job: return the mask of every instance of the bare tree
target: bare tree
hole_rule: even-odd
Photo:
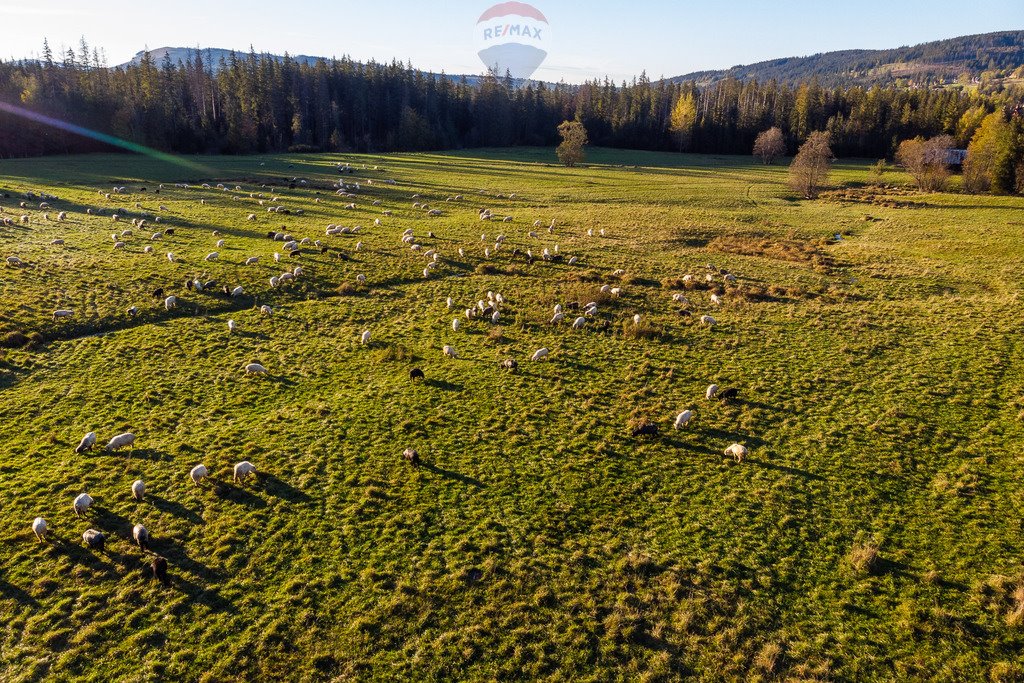
[[[948,135],[942,135],[926,140],[920,137],[900,142],[895,158],[913,178],[919,189],[926,192],[941,191],[950,175],[948,161],[949,152],[955,145],[954,139]]]
[[[753,148],[753,155],[760,158],[764,164],[769,165],[773,163],[775,159],[785,154],[786,148],[785,142],[782,131],[779,127],[773,127],[760,133],[756,139]]]
[[[828,132],[820,131],[813,131],[799,149],[789,168],[789,184],[795,190],[802,193],[805,198],[813,198],[817,196],[821,187],[827,180],[833,155],[830,146],[830,136]]]
[[[560,161],[566,166],[571,167],[576,165],[584,160],[585,156],[584,146],[588,143],[588,136],[585,128],[580,121],[570,121],[566,120],[559,124],[558,130],[563,142],[557,147],[556,152]]]

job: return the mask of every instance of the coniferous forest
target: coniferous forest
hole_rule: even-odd
[[[1009,115],[1024,102],[1021,86],[914,88],[890,86],[821,87],[816,80],[797,84],[726,79],[700,88],[692,82],[653,81],[643,75],[628,83],[594,81],[576,85],[532,83],[523,85],[492,76],[472,80],[422,72],[400,63],[361,63],[346,59],[323,60],[310,64],[258,54],[234,54],[213,64],[197,49],[187,61],[157,63],[147,55],[137,64],[107,68],[83,40],[80,50],[55,57],[46,46],[40,60],[0,62],[0,102],[160,150],[181,153],[243,153],[281,151],[334,151],[385,152],[496,146],[557,144],[557,124],[569,118],[583,122],[592,144],[611,147],[749,155],[757,133],[773,126],[782,128],[790,154],[814,130],[829,131],[835,155],[891,159],[901,139],[951,134],[959,146],[966,146],[986,115],[999,110]],[[109,150],[107,144],[0,110],[0,158]]]

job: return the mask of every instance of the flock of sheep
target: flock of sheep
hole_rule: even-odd
[[[525,235],[526,246],[509,248],[510,238],[500,233],[489,242],[486,233],[480,236],[485,260],[505,250],[531,264],[536,259],[573,266],[581,262],[578,256],[563,257],[557,244],[542,246],[543,235],[555,235],[555,219],[545,226],[538,220]],[[499,324],[508,303],[503,293],[488,291],[485,296],[462,309],[449,295],[443,303],[448,311],[462,310],[451,322],[451,330],[457,333],[465,320]],[[321,239],[293,236],[282,229],[268,231],[265,236],[281,247],[269,255],[275,264],[313,250],[325,253],[334,250],[342,260],[348,257]],[[257,203],[271,214],[304,214],[300,208],[290,212],[276,195],[268,198],[258,189],[245,196],[241,185],[207,184],[197,188],[204,192],[229,193],[233,201]],[[424,279],[438,276],[447,262],[437,248],[427,247],[410,227],[397,236],[414,259],[422,259]],[[598,315],[598,301],[555,304],[549,325],[568,325],[568,330],[581,330]],[[143,211],[142,203],[134,203],[140,215],[130,219],[132,227],[111,234],[114,251],[128,251],[137,231],[144,232],[149,223],[163,223],[170,217]],[[183,285],[192,294],[213,293],[239,300],[253,284],[221,285],[201,277],[188,277]],[[373,179],[360,183],[334,182],[335,195],[346,200],[344,210],[356,209],[354,200],[372,192]],[[357,238],[353,250],[361,251],[370,237],[361,226],[343,226],[331,223],[324,232],[329,243],[342,236]],[[52,215],[47,211],[57,199],[51,195],[27,193],[26,201],[39,201],[43,221],[62,223],[70,219],[67,210]],[[303,266],[295,266],[269,278],[271,288],[281,288],[304,276]],[[175,233],[174,226],[150,233],[141,255],[155,255],[157,242]],[[152,292],[168,312],[180,307],[183,294],[170,294],[162,287]],[[134,447],[135,435],[126,432],[113,437],[104,449],[109,452]],[[705,399],[732,400],[738,396],[737,388],[721,389],[713,383],[706,390]],[[103,551],[106,533],[89,527],[82,539],[91,548]],[[132,528],[132,539],[145,552],[150,550],[150,533],[141,523]],[[233,480],[242,482],[257,470],[248,460],[234,465]],[[671,424],[676,430],[685,428],[697,417],[693,408],[679,412]],[[85,492],[74,499],[73,509],[77,516],[86,515],[94,500]],[[151,563],[154,577],[167,584],[167,560],[156,555]],[[216,249],[201,259],[206,263],[220,260],[227,243],[215,229]],[[428,217],[441,216],[444,212],[425,203],[417,193],[413,209]],[[724,449],[724,454],[741,462],[747,454],[747,447],[735,442]],[[645,422],[631,430],[634,437],[658,434],[658,423]],[[736,283],[735,275],[709,267],[705,282],[712,284],[721,273],[724,283]],[[49,526],[46,520],[37,516],[31,527],[39,541],[44,541]],[[512,216],[496,217],[489,208],[477,211],[478,220],[512,223]],[[190,470],[189,476],[196,485],[211,474],[201,463]],[[96,433],[88,432],[75,451],[80,454],[89,451],[96,443]],[[245,374],[266,375],[270,370],[258,361],[243,365]],[[240,273],[259,263],[264,255],[252,254],[239,261]],[[550,357],[551,349],[542,346],[529,355],[530,362],[540,362]],[[131,485],[131,495],[138,501],[144,500],[145,484],[140,479]],[[55,322],[75,317],[74,309],[60,308],[52,311]],[[601,294],[614,299],[622,294],[622,288],[605,284],[600,287]],[[10,268],[22,268],[30,266],[20,256],[12,255],[5,260]],[[376,232],[394,212],[381,207],[382,215],[372,221]],[[409,448],[403,452],[403,458],[414,465],[420,463],[416,450]],[[119,207],[110,214],[113,223],[127,219],[128,211]],[[440,349],[445,358],[456,359],[460,356],[450,343]],[[105,199],[128,193],[128,187],[118,186],[109,193],[101,192]],[[515,371],[519,361],[507,357],[499,363],[506,370]],[[289,189],[302,189],[309,181],[293,177]],[[359,333],[359,344],[370,345],[371,329]],[[718,323],[712,315],[703,314],[699,322],[710,327]],[[683,294],[675,293],[672,300],[687,307],[691,304]],[[423,370],[414,367],[410,372],[411,380],[424,379]],[[227,321],[229,335],[240,329],[234,318]],[[134,304],[125,311],[130,318],[139,315],[139,308]],[[173,264],[183,260],[169,250],[165,257]],[[367,274],[361,273],[354,278],[359,286],[367,283]],[[445,198],[450,203],[465,202],[463,194]],[[714,306],[723,304],[720,295],[712,293],[710,299]],[[605,236],[605,231],[589,229],[587,237]],[[258,222],[257,214],[246,211],[246,222]],[[27,214],[19,216],[18,223],[29,224],[33,218]],[[258,306],[263,315],[273,315],[270,305]],[[12,224],[0,207],[0,223]],[[174,190],[188,190],[194,187],[180,182]],[[338,172],[353,173],[352,167],[339,165]],[[632,325],[641,325],[640,313],[632,316]],[[105,210],[88,208],[86,214],[102,214]],[[61,247],[66,239],[57,237],[51,243]],[[466,248],[457,249],[460,258],[467,258]],[[320,204],[324,199],[317,191],[313,202]],[[382,207],[382,200],[375,199],[371,206]],[[686,274],[682,281],[691,282],[695,276]],[[623,276],[624,270],[616,270],[612,275]],[[159,211],[170,212],[162,203]],[[395,181],[385,180],[383,184],[394,185]],[[162,184],[154,192],[166,190]],[[436,236],[429,230],[427,238]]]

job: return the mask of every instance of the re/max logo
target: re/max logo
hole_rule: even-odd
[[[541,29],[526,25],[512,24],[507,24],[503,26],[497,26],[493,28],[486,28],[483,33],[483,39],[488,40],[500,38],[508,36],[520,36],[537,40],[541,40]]]

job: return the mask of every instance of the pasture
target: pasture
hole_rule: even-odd
[[[910,192],[897,172],[869,189],[867,163],[837,163],[832,191],[816,201],[797,200],[785,187],[786,169],[736,158],[593,150],[586,168],[560,168],[549,149],[382,156],[304,155],[187,158],[187,167],[140,157],[106,155],[0,161],[0,218],[0,257],[17,256],[24,264],[0,270],[0,671],[2,680],[300,680],[1021,680],[1024,639],[1024,489],[1021,485],[1024,391],[1020,274],[1024,271],[1024,199]],[[149,577],[149,556],[130,542],[132,524],[144,523],[169,566],[170,588]],[[596,301],[597,310],[580,330],[550,321],[556,304]],[[132,451],[73,450],[89,430],[106,440],[128,430],[138,437]],[[503,295],[498,323],[463,314],[490,292]],[[267,231],[321,241],[290,258]],[[232,483],[231,466],[242,459],[256,464],[256,478]],[[76,519],[71,500],[86,491],[97,501],[84,519]],[[102,554],[81,543],[88,527],[109,534]],[[704,398],[711,383],[739,389],[736,401]],[[30,527],[36,515],[48,520],[49,539],[38,544]],[[303,275],[276,288],[268,280],[297,265]],[[213,475],[196,487],[187,472],[201,462]],[[658,436],[630,436],[643,420],[659,424]],[[722,453],[733,442],[750,449],[742,463]],[[327,224],[362,227],[356,234],[325,235]],[[361,185],[354,198],[336,195],[337,181]],[[696,413],[685,430],[671,429],[677,412]],[[202,293],[184,287],[193,278],[217,283]],[[130,485],[145,480],[146,499],[133,500]],[[513,222],[479,220],[481,206]],[[421,455],[418,468],[402,460],[408,446]],[[242,372],[253,361],[268,368],[265,376]],[[440,256],[426,278],[427,249]],[[156,288],[180,301],[169,311]],[[419,251],[400,240],[410,227]]]

